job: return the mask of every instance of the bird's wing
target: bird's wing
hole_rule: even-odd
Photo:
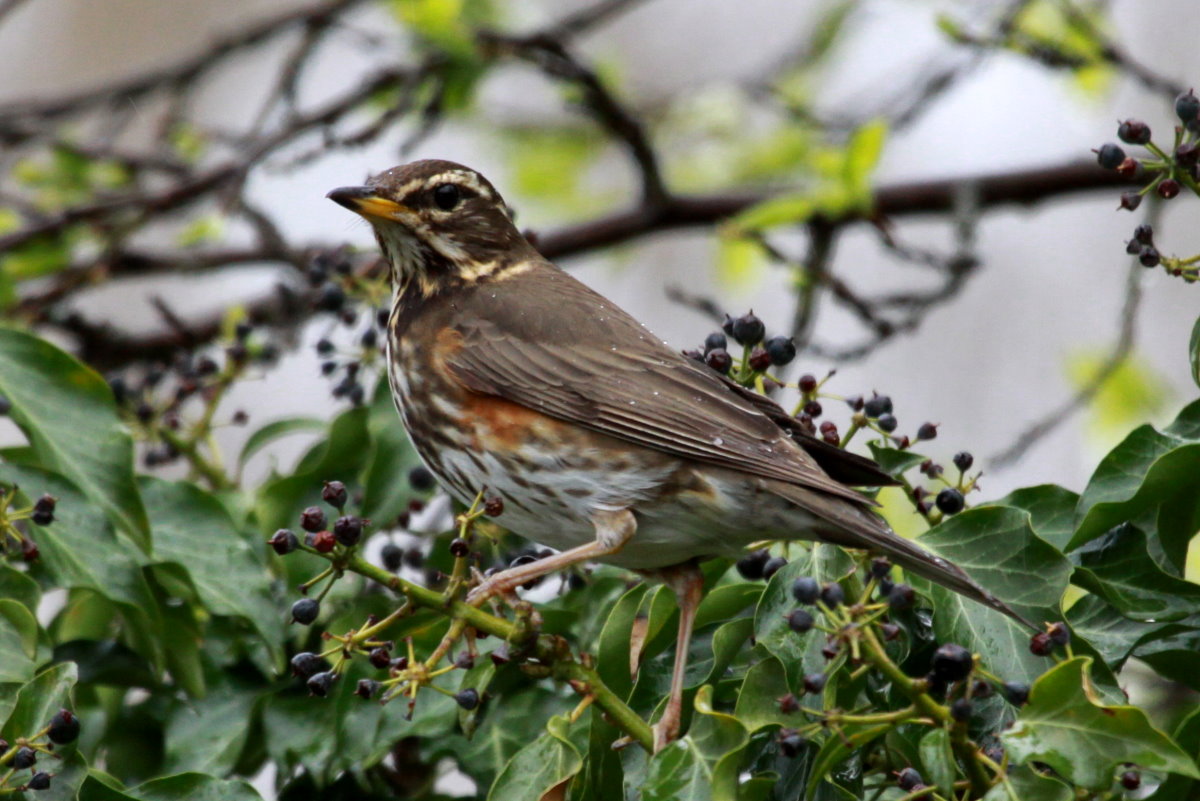
[[[500,397],[553,417],[655,450],[809,488],[869,505],[868,499],[829,476],[762,408],[732,389],[715,372],[669,348],[624,311],[549,263],[540,263],[523,272],[492,284],[479,284],[455,299],[455,326],[462,338],[444,357],[446,367],[471,391]]]

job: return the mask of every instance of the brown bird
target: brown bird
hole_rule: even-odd
[[[390,268],[395,297],[387,334],[388,377],[400,415],[418,453],[449,493],[468,504],[484,489],[504,500],[503,524],[515,533],[561,551],[553,556],[505,570],[481,582],[467,597],[472,604],[513,590],[529,580],[585,560],[603,561],[665,581],[676,593],[681,614],[669,704],[654,728],[656,749],[678,736],[686,655],[703,581],[696,563],[705,558],[736,555],[752,540],[809,539],[878,552],[920,575],[1007,614],[1014,613],[956,567],[891,532],[867,498],[846,484],[891,483],[871,462],[801,434],[781,407],[672,349],[626,312],[543,258],[515,227],[509,209],[489,181],[472,169],[447,161],[423,160],[387,170],[363,185],[334,189],[327,197],[368,219]]]

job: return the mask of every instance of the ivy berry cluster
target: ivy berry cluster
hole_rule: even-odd
[[[43,494],[29,506],[15,507],[19,487],[12,485],[7,487],[0,487],[0,553],[17,555],[26,562],[36,561],[41,556],[37,545],[32,538],[24,521],[28,521],[38,526],[49,526],[55,519],[54,515],[57,505],[57,498],[48,494]]]
[[[1127,119],[1119,123],[1117,136],[1124,144],[1144,148],[1148,155],[1141,157],[1127,155],[1123,147],[1115,143],[1108,143],[1093,151],[1101,168],[1113,170],[1132,180],[1145,182],[1140,190],[1122,192],[1119,208],[1132,211],[1137,209],[1145,196],[1152,192],[1164,200],[1173,200],[1185,188],[1200,196],[1200,100],[1191,89],[1175,98],[1174,110],[1180,122],[1174,129],[1174,140],[1169,152],[1153,140],[1151,128],[1141,120]],[[1141,264],[1148,268],[1162,266],[1170,274],[1191,283],[1200,280],[1200,254],[1189,258],[1164,257],[1154,243],[1148,226],[1139,226],[1127,244],[1127,252],[1138,257]]]
[[[45,770],[39,762],[47,758],[61,761],[61,754],[56,752],[56,746],[68,745],[78,739],[81,729],[81,724],[77,715],[70,710],[62,707],[43,728],[31,736],[17,738],[12,744],[0,738],[0,794],[18,791],[45,791],[50,789],[54,774]],[[24,784],[12,785],[24,771],[30,772]]]

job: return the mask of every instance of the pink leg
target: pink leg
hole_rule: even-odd
[[[486,579],[469,593],[466,600],[470,604],[479,604],[494,596],[507,594],[529,581],[575,564],[619,552],[636,531],[636,520],[628,508],[617,511],[603,511],[594,513],[592,519],[596,532],[596,540],[539,560],[504,570]]]
[[[703,576],[695,562],[687,562],[676,566],[658,571],[668,585],[675,592],[680,612],[675,659],[669,698],[662,717],[653,725],[655,754],[678,737],[682,714],[682,694],[690,642],[697,610],[702,598]]]

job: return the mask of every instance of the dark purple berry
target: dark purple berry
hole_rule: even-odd
[[[380,554],[381,561],[386,570],[392,572],[396,572],[402,567],[404,556],[404,549],[393,542],[387,542],[382,548]]]
[[[823,408],[819,401],[815,400],[810,400],[804,404],[803,411],[806,414],[811,418],[815,418],[820,417],[823,412]]]
[[[359,680],[356,685],[355,694],[365,700],[374,697],[378,692],[381,686],[378,681],[371,679],[365,678]]]
[[[466,540],[459,538],[454,538],[449,545],[449,551],[453,557],[460,558],[466,557],[470,551],[470,547]]]
[[[971,698],[987,698],[993,693],[993,687],[989,682],[982,680],[976,680],[971,687]]]
[[[847,397],[846,401],[847,405],[854,411],[863,411],[865,406],[864,398],[858,395]]]
[[[829,582],[822,586],[820,596],[820,600],[826,607],[835,608],[841,605],[844,601],[844,592],[841,586],[835,582]]]
[[[333,353],[335,349],[334,344],[329,339],[321,338],[316,344],[316,352],[320,355],[325,356]]]
[[[917,435],[917,440],[931,440],[936,439],[938,424],[927,422],[921,425],[918,430]]]
[[[1156,266],[1161,262],[1160,254],[1154,246],[1149,245],[1142,248],[1138,255],[1139,261],[1144,267],[1151,268]]]
[[[462,651],[455,659],[455,666],[460,669],[468,670],[474,667],[475,661],[475,656],[469,651]]]
[[[490,658],[494,665],[499,667],[511,661],[511,656],[509,644],[504,642],[499,644],[497,648],[490,652]]]
[[[1144,175],[1145,170],[1141,162],[1135,158],[1127,157],[1117,166],[1116,171],[1121,177],[1129,179],[1139,179]]]
[[[736,562],[736,567],[739,573],[745,578],[752,581],[763,578],[763,569],[770,557],[769,552],[765,549],[759,549],[746,554]]]
[[[797,578],[793,583],[791,590],[793,596],[798,602],[806,604],[814,604],[820,596],[821,589],[819,584],[814,578],[805,576]]]
[[[339,285],[332,283],[327,283],[320,290],[315,302],[315,308],[321,311],[337,312],[342,309],[346,301],[346,297],[345,293]]]
[[[1151,139],[1151,130],[1147,124],[1141,120],[1131,119],[1127,119],[1119,124],[1118,133],[1118,137],[1124,142],[1128,144],[1139,145],[1146,145]]]
[[[295,533],[288,529],[278,529],[267,542],[278,555],[286,555],[291,553],[297,548],[299,543]]]
[[[722,331],[728,336],[733,336],[733,331],[734,319],[729,314],[725,314],[722,326]]]
[[[1143,223],[1138,225],[1134,230],[1134,240],[1142,244],[1147,245],[1153,244],[1153,229],[1151,225]]]
[[[1180,182],[1174,179],[1169,178],[1161,181],[1158,185],[1156,190],[1159,196],[1163,199],[1172,199],[1180,194],[1181,188]]]
[[[1140,192],[1128,191],[1120,194],[1119,210],[1135,211],[1140,205],[1143,197]]]
[[[880,629],[885,641],[893,641],[900,636],[901,630],[898,625],[891,623],[882,623]]]
[[[324,512],[320,507],[312,506],[307,508],[302,512],[301,519],[301,527],[306,531],[313,532],[317,532],[325,528],[326,524],[326,517]]]
[[[1137,255],[1141,252],[1143,245],[1135,240],[1130,240],[1126,242],[1125,252],[1130,255]]]
[[[1031,653],[1038,656],[1048,656],[1053,652],[1054,645],[1049,636],[1046,632],[1039,632],[1031,636],[1029,646]]]
[[[964,451],[955,454],[953,458],[953,462],[960,471],[965,472],[971,468],[973,464],[973,455],[968,452]]]
[[[822,673],[811,673],[804,676],[804,688],[806,693],[811,694],[818,694],[824,689],[827,679],[826,675]]]
[[[868,418],[877,418],[885,414],[891,414],[893,411],[893,405],[889,396],[877,394],[864,402],[862,410]]]
[[[323,671],[310,676],[307,681],[306,685],[311,694],[318,697],[326,697],[337,678],[337,675],[331,671]]]
[[[882,579],[889,576],[892,568],[892,564],[890,560],[885,557],[877,557],[872,560],[870,567],[870,575],[877,579]]]
[[[911,586],[903,583],[893,586],[887,595],[887,601],[891,609],[896,610],[901,610],[906,609],[912,606],[915,600],[915,592]]]
[[[919,772],[911,767],[906,767],[897,774],[897,783],[900,788],[905,791],[913,791],[924,785],[923,778]]]
[[[1107,143],[1102,146],[1096,151],[1098,164],[1105,169],[1115,169],[1120,166],[1127,156],[1121,147],[1112,143]]]
[[[39,525],[48,525],[53,522],[57,499],[49,494],[43,494],[34,504],[31,516],[32,521]]]
[[[504,508],[504,500],[499,496],[491,496],[485,499],[484,510],[486,515],[490,517],[497,517],[503,514]]]
[[[776,572],[787,564],[787,558],[776,556],[768,559],[763,566],[763,578],[769,580]]]
[[[726,350],[722,349],[714,349],[704,356],[705,363],[712,369],[721,374],[727,374],[730,370],[732,366],[732,358]]]
[[[761,320],[754,315],[752,311],[732,321],[732,335],[734,340],[744,347],[756,345],[763,340],[765,333],[765,326]]]
[[[1200,144],[1193,142],[1186,142],[1181,144],[1177,147],[1174,155],[1176,163],[1183,167],[1194,167],[1200,160]]]
[[[292,622],[299,623],[302,625],[309,625],[315,621],[320,611],[320,604],[316,599],[308,598],[303,598],[296,601],[291,608]]]
[[[51,775],[43,771],[36,771],[31,777],[25,788],[34,791],[40,791],[49,789],[51,782]]]
[[[971,700],[964,698],[958,698],[950,705],[950,714],[953,719],[960,722],[964,722],[970,719],[973,711],[973,706]]]
[[[12,762],[12,766],[19,771],[33,767],[37,761],[37,752],[33,749],[26,746],[18,748]]]
[[[815,624],[815,620],[812,614],[806,610],[801,608],[797,608],[787,615],[787,623],[790,629],[797,633],[805,633],[811,630]]]
[[[48,737],[51,741],[60,745],[69,743],[78,738],[81,728],[79,718],[68,709],[63,708],[53,716],[49,723]]]
[[[1028,702],[1029,693],[1030,689],[1028,685],[1020,682],[1011,681],[1005,682],[1002,686],[1002,692],[1006,700],[1011,704],[1015,706],[1022,706]]]
[[[1063,622],[1055,622],[1049,628],[1047,633],[1051,641],[1057,646],[1064,647],[1070,643],[1071,637],[1070,631]]]
[[[885,413],[878,416],[877,423],[880,429],[887,433],[891,433],[895,431],[898,425],[898,422],[894,415],[890,413]]]
[[[932,674],[935,678],[948,683],[964,679],[971,671],[973,667],[973,658],[970,652],[962,646],[954,643],[945,643],[935,651],[932,662]]]
[[[302,652],[293,656],[290,662],[293,675],[306,680],[315,674],[327,668],[328,664],[322,657],[310,652]]]
[[[754,347],[750,354],[747,362],[750,368],[758,373],[767,370],[772,364],[770,357],[765,349],[761,347]]]
[[[327,503],[339,510],[343,508],[347,502],[348,496],[347,489],[342,481],[325,481],[322,492],[322,499]]]
[[[808,374],[803,374],[798,381],[798,387],[800,391],[806,394],[810,394],[816,390],[818,386],[818,382],[814,375]]]
[[[1123,789],[1130,791],[1139,789],[1141,782],[1140,772],[1133,770],[1128,770],[1121,774],[1119,781]]]
[[[790,714],[800,710],[800,703],[794,694],[789,692],[777,699],[779,711],[785,714]]]
[[[718,331],[709,334],[704,341],[703,353],[706,355],[711,351],[716,350],[727,350],[727,336],[722,332]]]
[[[391,660],[390,651],[386,648],[381,646],[371,649],[368,655],[368,660],[371,665],[377,669],[386,669],[389,665]]]
[[[1191,88],[1186,93],[1180,94],[1175,101],[1175,111],[1180,120],[1186,124],[1195,121],[1200,113],[1200,97],[1198,99]]]
[[[957,488],[945,488],[937,494],[935,501],[937,508],[945,514],[950,515],[956,514],[964,509],[965,501],[963,495]]]
[[[766,341],[765,348],[769,356],[771,364],[778,366],[784,366],[794,360],[797,352],[794,340],[790,337],[776,336]]]
[[[320,553],[328,553],[332,551],[336,545],[337,541],[333,533],[328,530],[322,530],[312,534],[311,546]]]
[[[454,699],[463,710],[473,710],[479,705],[479,695],[477,690],[473,688],[466,688],[455,694]]]
[[[333,532],[337,541],[349,548],[360,541],[363,531],[363,520],[357,516],[347,515],[338,518],[334,523]]]

